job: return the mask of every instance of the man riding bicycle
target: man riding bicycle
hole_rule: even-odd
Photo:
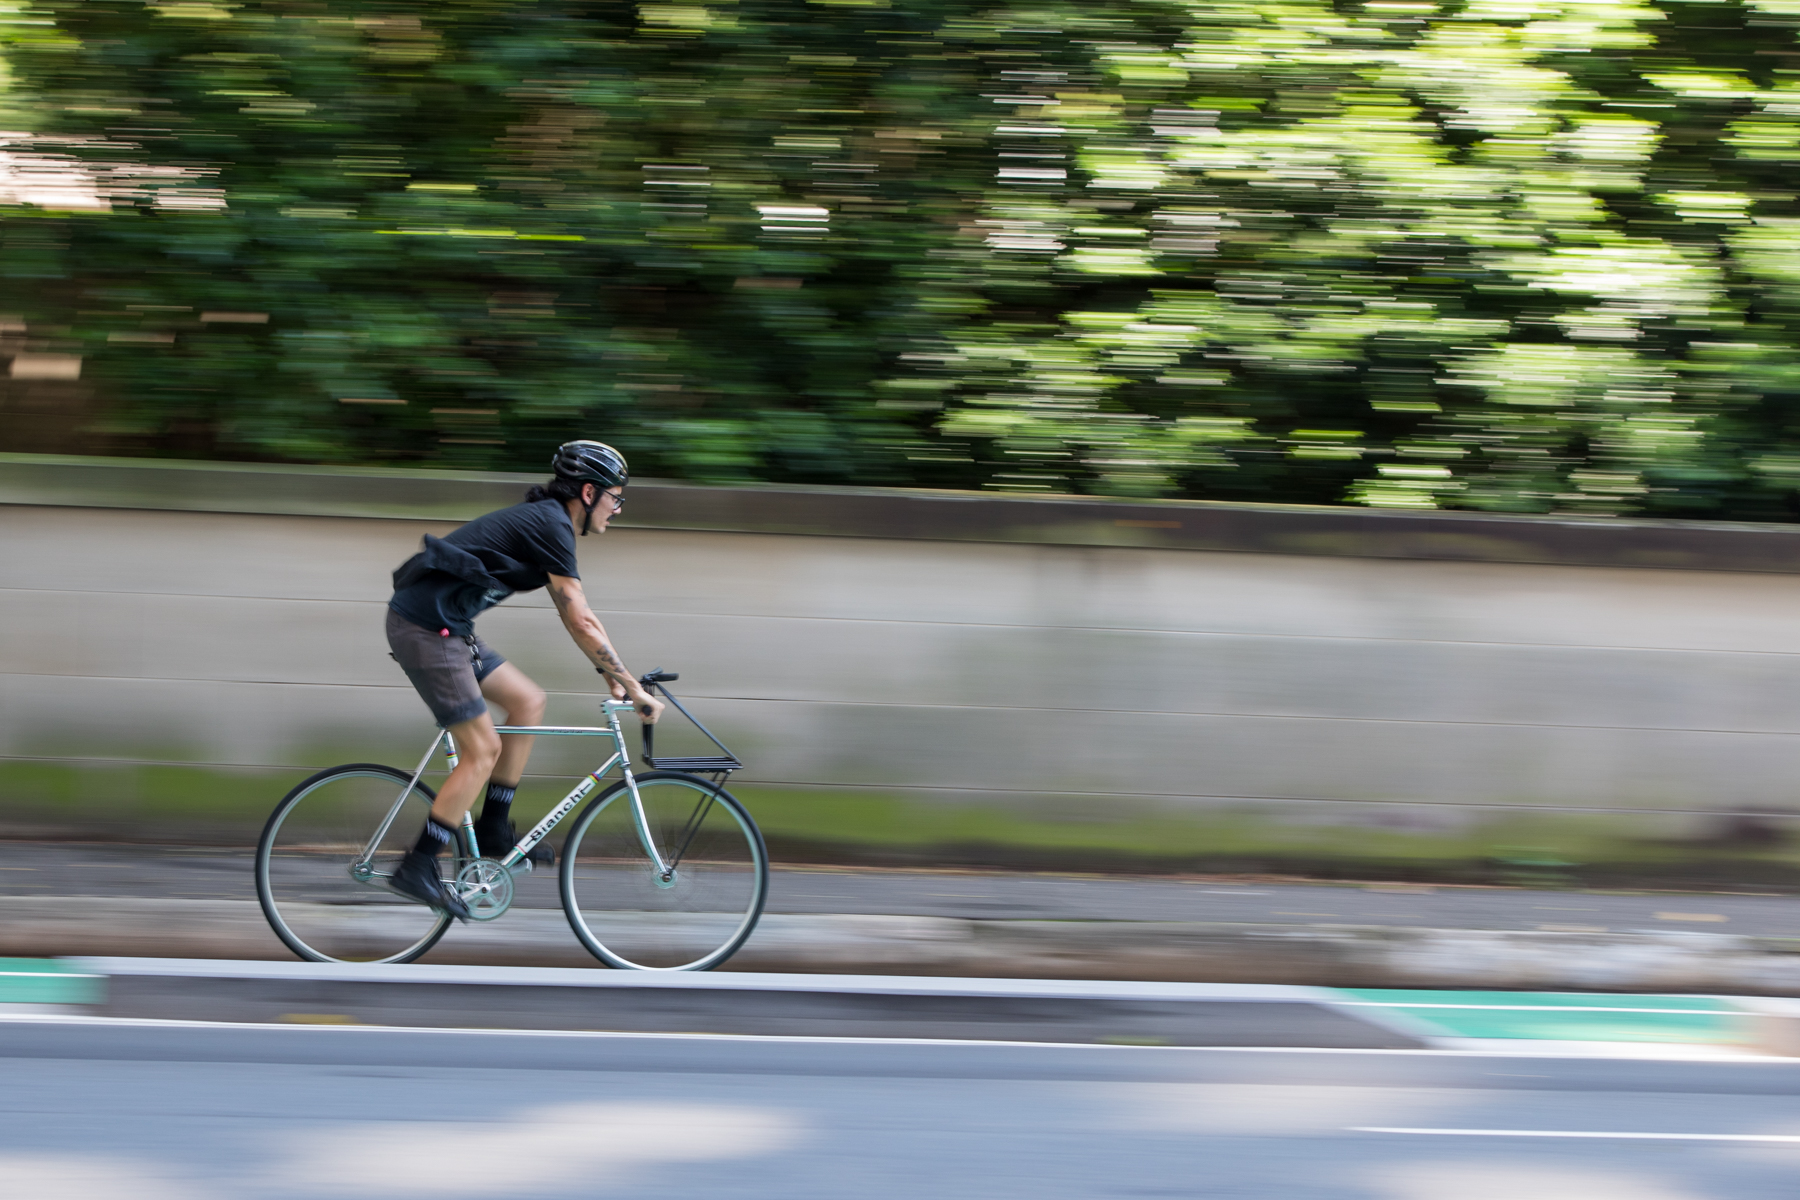
[[[560,446],[552,460],[554,477],[547,486],[532,486],[522,503],[478,517],[441,539],[426,535],[423,550],[397,569],[385,625],[391,652],[437,720],[455,738],[459,762],[441,786],[416,845],[406,853],[389,884],[398,893],[467,921],[469,909],[439,875],[437,860],[485,785],[485,800],[474,826],[482,855],[499,858],[517,842],[509,809],[534,743],[529,735],[498,735],[484,700],[502,708],[510,725],[541,724],[546,693],[515,666],[507,662],[474,633],[473,619],[509,596],[547,587],[570,638],[608,680],[612,696],[630,701],[647,725],[664,709],[621,662],[585,598],[579,581],[574,536],[604,531],[621,508],[629,473],[624,457],[605,443],[580,439]],[[534,864],[553,864],[555,852],[542,843],[528,855]]]

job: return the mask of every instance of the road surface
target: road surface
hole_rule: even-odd
[[[1188,1198],[1225,1200],[1792,1200],[1800,1164],[1800,1061],[1633,1061],[1403,1052],[1244,1051],[660,1037],[33,1022],[0,1020],[0,1178],[8,1195],[44,1200],[290,1200],[317,1197],[661,1197],[832,1200]]]

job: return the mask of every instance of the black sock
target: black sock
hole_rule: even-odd
[[[509,818],[511,805],[518,785],[506,785],[490,782],[487,787],[485,801],[478,821],[483,825],[490,828],[498,828]]]
[[[429,816],[414,848],[414,852],[423,854],[434,859],[451,844],[454,834],[453,830],[442,824],[434,817]]]

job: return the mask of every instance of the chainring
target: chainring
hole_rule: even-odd
[[[468,907],[472,921],[486,921],[496,919],[507,911],[513,900],[514,890],[512,874],[499,861],[487,858],[479,858],[469,862],[459,871],[455,883],[456,893]]]

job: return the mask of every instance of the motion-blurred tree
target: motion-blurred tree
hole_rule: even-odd
[[[530,0],[1,0],[15,150],[82,163],[90,199],[0,179],[0,310],[20,314],[42,346],[73,344],[110,400],[98,437],[137,453],[537,469],[552,444],[576,433],[616,441],[643,474],[1486,509],[1793,519],[1800,514],[1800,212],[1787,182],[1800,158],[1800,2],[1153,0],[716,0],[708,5]]]

